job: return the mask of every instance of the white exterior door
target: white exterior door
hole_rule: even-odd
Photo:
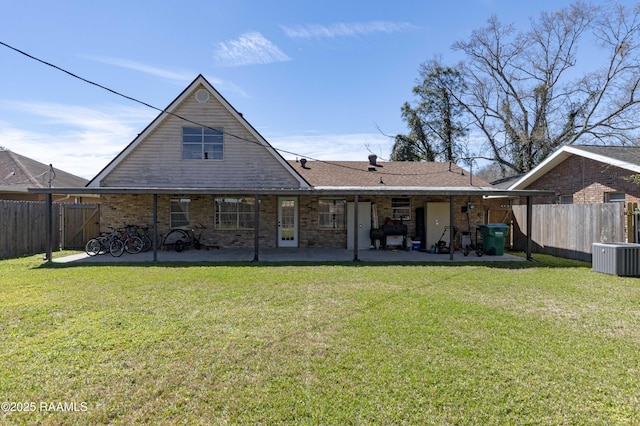
[[[279,197],[278,202],[278,247],[298,247],[298,205],[296,197]]]
[[[445,232],[445,226],[449,226],[450,218],[450,206],[448,202],[427,202],[425,208],[426,247],[428,250],[432,245],[437,244],[440,239],[447,242],[447,246],[449,246],[450,235],[449,230]]]
[[[357,222],[358,226],[358,245],[359,249],[368,249],[371,245],[370,233],[371,225],[371,202],[358,202],[358,218]],[[347,249],[354,249],[354,234],[355,230],[354,223],[355,218],[354,215],[355,207],[353,202],[347,202]]]

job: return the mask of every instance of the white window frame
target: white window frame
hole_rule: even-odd
[[[170,228],[182,227],[190,225],[190,206],[191,202],[190,198],[181,197],[183,198],[171,198],[170,203]]]
[[[220,161],[224,160],[224,133],[222,128],[194,127],[182,127],[182,160],[191,160]]]
[[[346,199],[341,199],[323,198],[318,200],[318,228],[326,230],[342,230],[346,229],[346,208],[347,204]]]
[[[255,203],[254,198],[236,197],[216,197],[214,200],[214,228],[221,230],[251,230],[255,229]]]

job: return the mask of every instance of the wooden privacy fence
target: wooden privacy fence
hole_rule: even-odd
[[[47,238],[47,206],[46,202],[22,201],[0,201],[0,258],[15,257],[30,254],[46,252]],[[52,222],[54,239],[53,244],[54,249],[59,246],[59,227],[60,204],[52,204]]]
[[[604,203],[602,204],[549,204],[532,206],[532,252],[548,254],[561,257],[586,261],[592,261],[592,244],[604,242],[625,242],[625,212],[623,203]],[[522,205],[513,206],[513,248],[517,250],[526,250],[526,206]]]
[[[100,230],[100,212],[99,205],[95,204],[63,204],[62,226],[63,228],[61,245],[63,249],[84,249],[86,243],[89,239],[98,235]]]

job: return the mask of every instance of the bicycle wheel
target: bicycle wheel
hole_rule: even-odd
[[[109,238],[105,236],[102,236],[97,238],[100,244],[100,254],[105,254],[109,252],[110,248],[110,242]]]
[[[110,254],[115,257],[119,257],[123,254],[124,250],[124,244],[120,239],[116,238],[111,241],[110,246]]]
[[[130,236],[130,237],[126,239],[124,243],[124,247],[127,252],[127,253],[134,254],[139,253],[142,249],[144,245],[143,241],[139,237],[135,236]]]
[[[95,256],[99,254],[101,250],[101,243],[96,238],[92,238],[86,243],[85,248],[85,252],[90,256]]]
[[[153,245],[152,239],[147,235],[143,235],[141,238],[143,245],[142,251],[145,252],[149,251],[152,247]]]

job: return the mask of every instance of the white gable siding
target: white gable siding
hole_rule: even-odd
[[[199,127],[172,115],[167,116],[164,120],[102,179],[101,186],[168,187],[184,188],[192,187],[243,188],[297,188],[301,185],[282,164],[212,95],[207,103],[199,103],[195,98],[196,91],[204,86],[199,86],[173,111],[176,114],[203,125],[224,130],[224,160],[182,160],[182,127]]]

